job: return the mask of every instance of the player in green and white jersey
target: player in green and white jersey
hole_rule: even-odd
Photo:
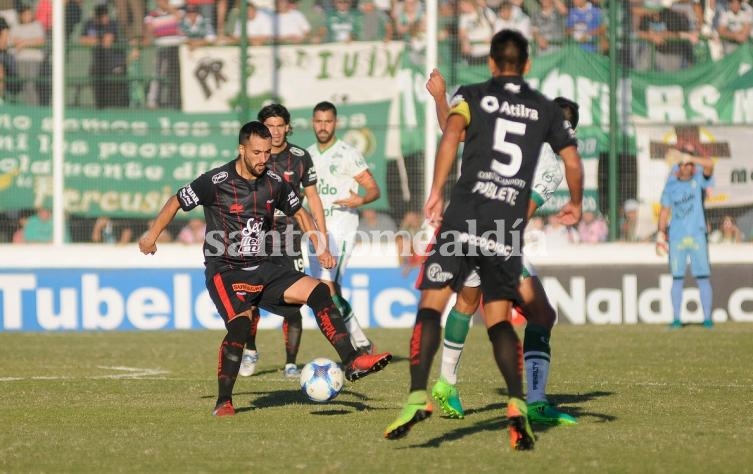
[[[310,274],[327,284],[335,302],[343,315],[344,320],[354,346],[369,353],[373,351],[372,343],[365,335],[347,300],[342,296],[341,281],[354,247],[359,220],[358,208],[379,198],[380,190],[362,154],[355,148],[336,136],[337,109],[333,104],[325,101],[314,106],[312,122],[317,141],[307,149],[312,158],[318,179],[317,190],[322,202],[327,229],[328,249],[337,259],[336,267],[329,269],[322,267],[317,258],[312,252],[309,257]],[[365,195],[358,194],[359,186],[365,189]]]
[[[558,410],[547,401],[546,390],[550,366],[551,348],[549,342],[551,331],[556,321],[556,312],[549,302],[541,282],[533,268],[524,256],[519,290],[522,300],[521,304],[514,307],[527,319],[523,345],[523,355],[526,374],[526,398],[529,421],[554,425],[568,425],[577,424],[574,417]],[[479,274],[474,271],[466,279],[463,290],[459,292],[456,303],[449,314],[445,325],[440,379],[432,387],[432,395],[446,415],[453,418],[464,418],[464,413],[456,387],[457,375],[460,359],[472,316],[479,307],[481,296]],[[528,211],[529,218],[550,198],[564,179],[562,165],[548,143],[543,143],[534,177]],[[436,68],[431,74],[427,87],[435,101],[441,128],[445,125],[449,112],[446,96],[445,80]],[[574,131],[578,122],[578,104],[559,96],[554,100],[563,110],[566,119]]]

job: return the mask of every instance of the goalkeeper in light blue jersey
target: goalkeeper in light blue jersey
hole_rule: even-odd
[[[707,228],[704,210],[705,191],[713,185],[713,160],[708,157],[698,157],[683,153],[680,164],[673,167],[668,180],[662,193],[657,236],[657,249],[659,253],[668,252],[670,270],[673,277],[671,296],[673,311],[673,320],[670,326],[674,328],[682,327],[681,316],[684,279],[687,265],[690,261],[692,275],[697,280],[704,317],[704,326],[708,328],[714,327],[711,317],[712,307],[712,289],[710,281],[710,269],[707,240]]]

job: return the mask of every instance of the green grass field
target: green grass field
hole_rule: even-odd
[[[538,439],[534,452],[512,452],[504,424],[504,390],[483,328],[472,327],[458,385],[468,414],[464,420],[444,419],[439,414],[416,426],[406,439],[391,442],[382,437],[383,428],[396,416],[408,389],[407,350],[410,330],[368,330],[380,350],[391,350],[396,358],[384,371],[347,386],[334,402],[317,405],[306,400],[295,382],[282,378],[283,350],[280,330],[260,331],[259,346],[262,357],[255,376],[237,381],[234,400],[239,412],[234,418],[210,417],[216,395],[216,356],[222,332],[163,332],[38,334],[0,333],[0,471],[5,472],[399,472],[613,472],[730,473],[753,472],[753,396],[753,324],[728,323],[709,330],[694,326],[671,332],[661,326],[558,326],[553,337],[553,369],[549,385],[550,399],[580,419],[575,427],[534,426]],[[317,356],[336,357],[318,331],[305,330],[299,363]],[[437,357],[432,378],[439,372]]]

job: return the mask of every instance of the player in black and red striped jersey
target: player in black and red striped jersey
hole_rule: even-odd
[[[302,206],[298,194],[280,177],[266,168],[271,154],[271,135],[266,126],[259,122],[249,122],[242,127],[239,134],[238,156],[235,160],[203,174],[181,189],[167,201],[149,229],[139,241],[139,249],[144,255],[157,252],[156,240],[180,209],[188,211],[202,205],[207,226],[204,245],[206,287],[228,330],[220,348],[218,372],[218,396],[213,415],[227,416],[236,414],[232,402],[232,390],[237,377],[244,345],[250,332],[252,307],[260,306],[271,311],[307,304],[312,308],[319,328],[338,353],[345,368],[345,377],[352,381],[381,369],[391,361],[391,353],[372,355],[359,353],[352,345],[340,313],[332,300],[326,285],[300,272],[279,266],[269,261],[264,252],[264,232],[271,228],[275,208],[295,218],[302,229],[310,234],[322,265],[332,267],[336,262],[326,248],[320,249],[321,234],[316,234],[311,216]]]
[[[311,157],[307,151],[287,141],[287,136],[292,133],[289,112],[282,104],[271,104],[262,108],[257,115],[257,119],[269,129],[271,135],[272,153],[267,165],[268,169],[284,179],[298,194],[300,199],[305,197],[319,231],[326,236],[326,226],[323,207],[316,188],[317,176]],[[301,230],[294,219],[277,210],[274,215],[273,232],[266,240],[265,247],[270,260],[277,264],[300,272],[304,272],[304,263],[301,248]],[[283,331],[286,356],[286,363],[283,370],[286,377],[297,379],[300,375],[296,362],[302,334],[302,317],[299,309],[293,308],[283,314]],[[243,354],[239,375],[244,376],[251,376],[255,371],[259,356],[256,344],[256,331],[260,316],[257,308],[252,315],[251,330]]]

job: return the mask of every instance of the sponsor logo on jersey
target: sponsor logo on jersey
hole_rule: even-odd
[[[211,179],[214,184],[219,184],[226,180],[228,177],[228,173],[225,171],[223,171],[214,175],[213,175]]]
[[[300,202],[300,200],[296,194],[295,191],[291,190],[287,198],[290,206],[293,207],[297,206]]]
[[[308,171],[308,181],[316,181],[317,179],[317,175],[316,170],[314,167],[310,167]]]
[[[513,250],[512,246],[499,243],[492,239],[463,232],[460,235],[460,243],[467,243],[474,246],[494,252],[497,256],[504,256],[508,257],[512,255]]]
[[[283,173],[283,177],[285,181],[289,183],[292,181],[293,177],[296,174],[292,171],[284,171]]]
[[[305,151],[297,147],[293,146],[292,145],[289,149],[290,153],[297,156],[304,156],[305,152]]]
[[[279,182],[282,182],[282,178],[271,170],[267,170],[267,172],[266,174],[273,179],[274,179]]]
[[[453,272],[444,271],[440,264],[436,263],[432,263],[426,270],[426,276],[430,281],[435,282],[441,283],[446,282],[453,278]]]
[[[515,118],[521,118],[535,121],[539,121],[539,114],[538,110],[527,107],[523,104],[512,104],[507,101],[503,101],[500,105],[498,97],[492,96],[484,96],[480,102],[480,107],[485,111],[489,113],[497,113]]]
[[[521,90],[521,85],[512,83],[506,83],[504,87],[505,90],[514,94],[519,94]]]
[[[258,293],[262,291],[265,285],[253,285],[246,283],[233,283],[231,286],[232,290],[237,293]]]
[[[193,190],[190,185],[181,188],[179,193],[179,197],[187,207],[188,206],[194,205],[199,203],[199,199]]]
[[[228,212],[232,214],[239,214],[243,212],[243,205],[239,203],[234,203],[229,206]]]

